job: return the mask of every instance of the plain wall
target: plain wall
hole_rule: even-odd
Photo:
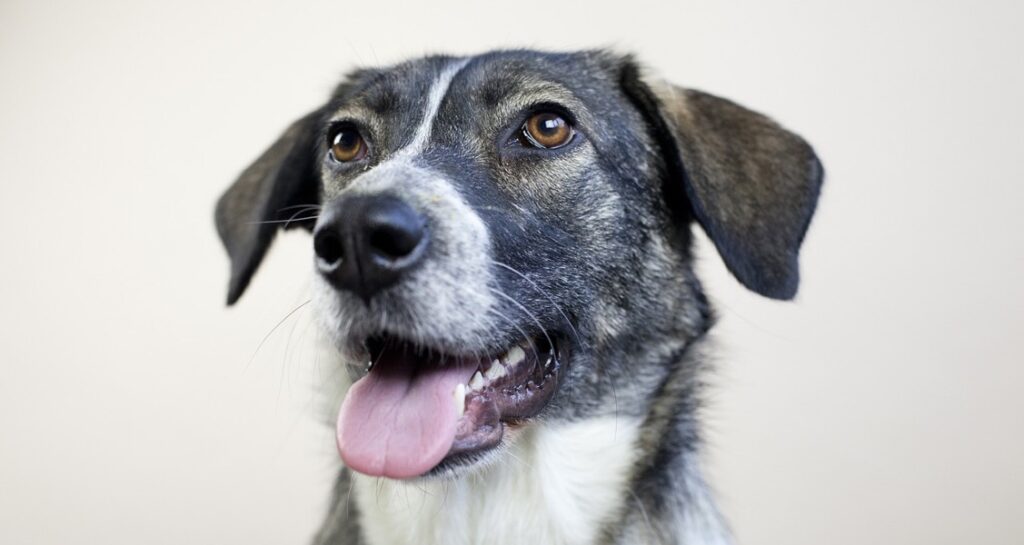
[[[223,308],[228,265],[212,225],[212,204],[237,174],[291,121],[317,105],[344,71],[431,52],[469,53],[507,45],[562,49],[608,45],[634,52],[668,79],[719,94],[766,113],[811,140],[827,168],[825,189],[802,254],[802,288],[795,303],[771,302],[746,291],[730,277],[705,238],[698,249],[700,271],[721,318],[715,332],[719,346],[708,417],[707,465],[722,506],[742,544],[1018,544],[1024,542],[1024,367],[1020,350],[1024,312],[1024,141],[1022,8],[1019,2],[832,1],[828,2],[279,2],[2,1],[0,14],[0,542],[41,544],[306,543],[324,513],[337,457],[315,391],[332,377],[313,348],[316,337],[308,305],[288,314],[308,298],[312,244],[302,232],[281,237],[237,308]]]

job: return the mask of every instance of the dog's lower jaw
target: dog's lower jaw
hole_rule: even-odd
[[[329,516],[316,538],[315,545],[508,545],[535,544],[556,545],[697,544],[726,545],[732,540],[702,478],[692,422],[694,374],[701,368],[693,351],[684,348],[681,363],[673,368],[644,416],[604,416],[563,423],[535,422],[523,428],[504,450],[476,471],[449,479],[432,479],[409,482],[372,478],[341,470]]]

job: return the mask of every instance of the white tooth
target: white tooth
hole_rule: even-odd
[[[493,381],[498,379],[507,375],[507,370],[505,366],[499,362],[495,361],[487,371],[486,376],[488,381]]]
[[[456,386],[453,394],[457,415],[460,417],[465,413],[465,407],[466,385],[461,383]]]
[[[502,358],[507,365],[515,365],[519,363],[525,359],[525,352],[518,346],[516,346],[511,349]]]
[[[469,385],[470,390],[479,391],[485,386],[485,382],[484,378],[479,370],[473,375]]]

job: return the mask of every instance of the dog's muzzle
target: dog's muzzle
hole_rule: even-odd
[[[426,218],[401,199],[388,195],[362,195],[336,199],[325,213],[329,216],[317,228],[314,234],[314,246],[318,271],[335,289],[351,291],[367,302],[379,291],[396,283],[422,260],[429,238]]]
[[[496,355],[449,355],[391,336],[377,336],[366,341],[371,365],[366,375],[352,385],[339,411],[336,439],[339,451],[347,467],[366,475],[405,479],[472,464],[501,443],[507,426],[516,427],[540,413],[555,395],[566,358],[566,349],[561,335],[544,333],[532,339],[525,339]]]

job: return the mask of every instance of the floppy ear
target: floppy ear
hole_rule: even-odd
[[[244,291],[271,243],[278,229],[297,227],[312,228],[314,213],[311,206],[320,202],[318,176],[315,162],[320,116],[319,110],[294,122],[275,143],[241,174],[231,187],[221,196],[216,206],[215,219],[218,232],[230,258],[231,270],[227,300],[228,305],[235,303]]]
[[[728,268],[743,285],[764,296],[779,299],[791,299],[796,293],[799,281],[798,252],[815,208],[823,178],[823,169],[812,148],[801,138],[764,116],[712,95],[659,82],[645,83],[635,65],[628,63],[622,74],[622,87],[645,115],[668,162],[670,182],[682,184],[693,214],[715,245]]]

